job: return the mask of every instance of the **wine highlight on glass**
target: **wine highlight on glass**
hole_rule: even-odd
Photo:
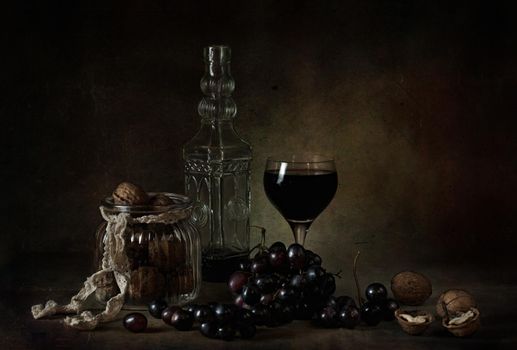
[[[327,206],[334,196],[337,189],[337,174],[334,159],[314,154],[292,154],[285,156],[274,156],[267,159],[264,177],[264,186],[267,197],[288,222],[292,228],[296,243],[304,245],[306,235],[312,223]]]

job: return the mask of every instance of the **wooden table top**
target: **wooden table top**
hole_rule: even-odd
[[[290,324],[276,328],[259,327],[256,336],[250,340],[237,339],[231,342],[205,338],[196,330],[181,332],[148,315],[149,325],[145,333],[132,334],[123,328],[121,320],[128,311],[123,311],[115,321],[103,325],[94,331],[78,331],[65,328],[59,318],[39,320],[33,320],[29,310],[31,305],[45,302],[49,297],[63,304],[72,296],[86,275],[84,261],[74,260],[68,264],[61,264],[62,258],[46,258],[39,266],[30,259],[24,260],[26,265],[20,264],[3,276],[7,282],[1,290],[0,307],[0,349],[58,349],[63,348],[88,349],[242,349],[359,349],[517,349],[517,284],[507,281],[497,282],[500,278],[489,279],[488,283],[483,281],[457,281],[457,285],[467,288],[476,296],[481,314],[481,329],[469,338],[456,338],[441,327],[439,321],[435,321],[423,335],[411,336],[403,332],[396,322],[383,322],[375,327],[360,326],[353,330],[343,329],[323,329],[315,327],[310,321],[295,321]],[[229,295],[224,285],[204,283],[199,302],[228,300]],[[433,292],[429,301],[421,308],[433,312],[439,292]],[[441,286],[439,281],[433,286],[438,291],[455,286]],[[41,272],[34,275],[29,267],[36,268]]]

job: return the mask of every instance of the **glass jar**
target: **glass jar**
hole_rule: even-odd
[[[194,202],[193,218],[201,235],[203,280],[214,282],[225,282],[233,271],[237,270],[240,262],[248,258],[250,229],[249,222],[251,197],[250,186],[250,175],[252,152],[251,145],[240,137],[234,127],[234,121],[237,111],[236,105],[231,96],[235,88],[235,83],[230,71],[231,51],[228,46],[208,46],[204,50],[205,73],[199,85],[204,95],[197,108],[201,118],[201,126],[196,135],[184,146],[183,151],[186,193]]]
[[[160,192],[162,193],[149,193],[150,198],[160,198],[154,205],[123,205],[115,204],[112,197],[107,197],[102,201],[100,209],[105,222],[97,229],[95,261],[96,269],[101,269],[106,260],[115,258],[108,256],[118,254],[114,250],[123,250],[122,259],[126,259],[122,265],[126,267],[130,279],[126,294],[125,308],[146,308],[149,301],[156,299],[164,299],[167,303],[180,305],[193,301],[198,295],[201,282],[200,259],[201,261],[199,234],[191,219],[192,203],[188,197],[176,194]],[[113,280],[107,280],[96,292],[97,300],[104,303],[119,292],[117,285]],[[108,242],[108,230],[122,229],[123,242],[119,243],[118,248],[105,248],[112,243]]]

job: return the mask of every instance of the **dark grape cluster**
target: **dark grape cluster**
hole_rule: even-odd
[[[397,301],[388,297],[387,288],[382,284],[377,282],[369,285],[365,290],[365,294],[367,301],[361,305],[361,314],[364,321],[367,325],[374,326],[378,325],[382,320],[389,321],[393,320],[395,317],[394,312],[400,307]]]
[[[228,280],[228,287],[235,297],[234,304],[210,303],[203,305],[192,304],[182,308],[178,306],[169,306],[163,301],[157,300],[149,303],[149,313],[156,318],[160,318],[167,324],[181,331],[192,330],[196,324],[199,330],[204,336],[215,339],[231,340],[238,336],[243,339],[252,338],[255,334],[258,326],[276,327],[289,323],[294,320],[311,320],[320,327],[331,328],[342,327],[352,329],[362,322],[374,327],[383,320],[394,320],[394,311],[400,307],[394,299],[389,299],[386,287],[379,283],[372,283],[366,289],[366,300],[359,305],[349,296],[333,296],[336,289],[335,275],[326,271],[322,266],[322,260],[320,256],[298,244],[291,244],[288,248],[281,242],[276,242],[267,249],[263,247],[253,258],[242,262],[239,270],[234,272]],[[146,323],[139,314],[124,321],[124,325],[130,330],[136,332],[145,330]]]
[[[176,306],[168,306],[163,300],[156,300],[151,302],[148,306],[149,313],[156,318],[160,318],[167,324],[181,331],[190,331],[197,323],[200,333],[209,338],[228,340],[234,339],[237,335],[244,339],[250,338],[254,336],[256,332],[256,327],[252,313],[248,310],[239,308],[232,304],[211,303],[204,305],[190,304],[183,308]]]
[[[322,260],[320,256],[298,244],[291,244],[288,248],[281,242],[277,242],[256,254],[254,258],[241,264],[241,270],[233,273],[230,277],[228,283],[230,291],[235,294],[235,305],[248,310],[253,314],[256,325],[274,327],[288,323],[295,319],[304,320],[313,320],[318,325],[324,327],[343,327],[354,328],[360,321],[360,312],[352,298],[345,296],[333,297],[336,288],[335,275],[327,272],[322,266]]]

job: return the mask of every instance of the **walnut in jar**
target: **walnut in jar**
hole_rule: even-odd
[[[129,287],[129,295],[136,303],[146,303],[152,300],[162,298],[165,296],[165,279],[163,274],[159,272],[158,267],[142,266],[131,272],[131,279]]]

